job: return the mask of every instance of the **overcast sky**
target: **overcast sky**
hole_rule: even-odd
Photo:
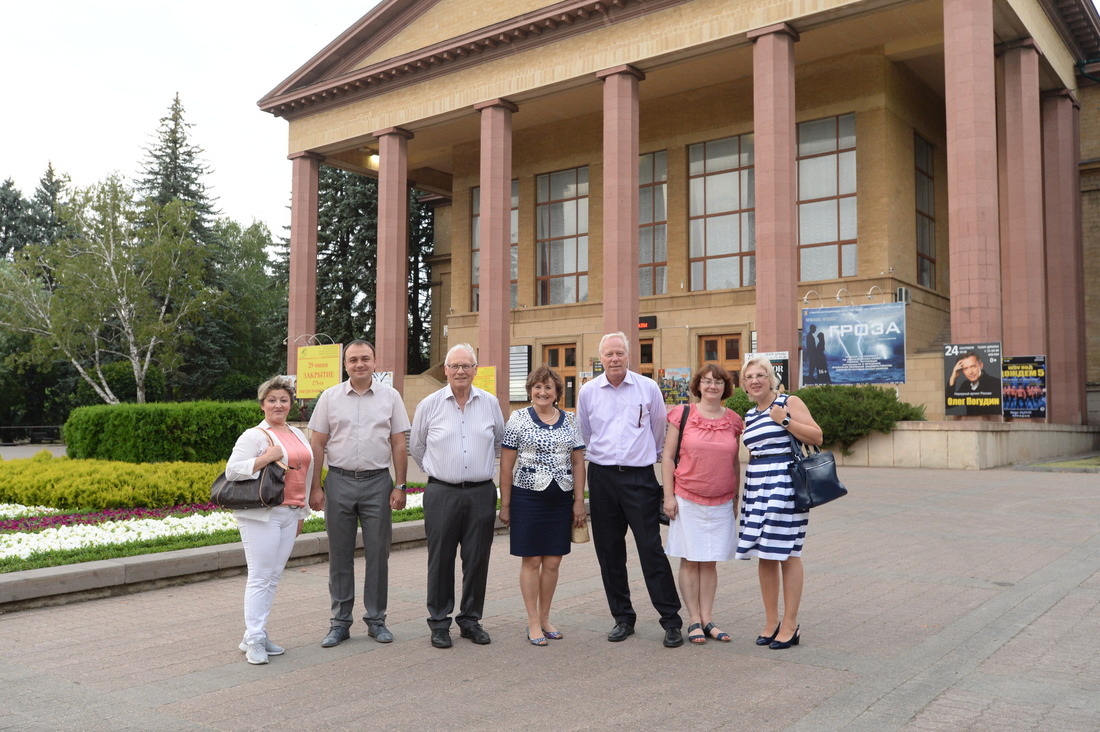
[[[287,121],[260,111],[256,102],[377,4],[377,0],[193,0],[185,4],[138,0],[3,0],[0,4],[0,66],[3,70],[3,100],[0,104],[0,182],[9,178],[29,198],[50,161],[77,186],[92,185],[116,170],[128,178],[135,175],[176,92],[180,93],[192,142],[205,150],[205,161],[215,169],[206,182],[222,214],[247,225],[254,219],[265,222],[277,237],[289,223],[291,167],[287,158]]]

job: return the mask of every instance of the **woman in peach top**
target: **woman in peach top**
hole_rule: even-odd
[[[701,402],[691,405],[684,425],[682,407],[673,407],[669,412],[662,466],[664,482],[664,509],[670,519],[666,555],[680,557],[678,577],[680,592],[690,616],[687,639],[694,645],[706,644],[708,638],[728,643],[730,636],[714,625],[712,616],[717,584],[717,562],[733,558],[737,542],[736,501],[739,482],[739,437],[743,429],[742,419],[722,403],[732,392],[732,378],[722,366],[708,364],[695,374],[689,389]],[[682,444],[677,457],[677,440]]]

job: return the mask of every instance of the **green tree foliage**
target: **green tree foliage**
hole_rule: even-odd
[[[67,229],[62,214],[62,203],[69,185],[69,176],[57,174],[51,162],[49,163],[30,202],[33,230],[33,242],[50,246],[71,233]]]
[[[375,341],[375,318],[377,242],[377,180],[327,166],[322,166],[320,171],[318,217],[317,294],[317,331],[345,344],[357,337]]]
[[[409,300],[408,372],[414,375],[430,369],[431,311],[431,272],[428,260],[434,250],[434,207],[421,201],[426,194],[411,190],[409,208]]]
[[[355,338],[375,339],[377,280],[377,183],[374,179],[322,165],[320,176],[317,296],[317,331],[345,344]],[[409,336],[408,367],[409,373],[419,373],[429,367],[431,289],[428,260],[433,250],[433,211],[430,205],[421,202],[422,194],[410,190],[409,209]]]
[[[13,254],[34,240],[33,220],[30,202],[26,200],[10,177],[0,185],[0,259],[10,258]]]
[[[105,403],[119,403],[102,369],[109,361],[128,361],[134,374],[136,401],[145,402],[145,380],[155,357],[170,364],[181,336],[181,327],[217,300],[217,294],[203,284],[203,252],[191,236],[192,211],[180,201],[139,206],[132,191],[115,175],[103,182],[74,192],[61,207],[61,218],[72,235],[52,245],[33,244],[22,249],[16,261],[0,269],[0,326],[34,336],[39,355],[60,356],[69,362]]]
[[[160,119],[154,144],[147,148],[142,171],[139,175],[136,184],[141,195],[161,207],[177,200],[189,203],[194,214],[190,224],[194,239],[202,244],[209,244],[212,221],[216,213],[213,200],[208,193],[203,179],[210,171],[210,167],[202,160],[203,150],[189,140],[188,130],[194,125],[185,121],[183,105],[177,92],[166,116]]]

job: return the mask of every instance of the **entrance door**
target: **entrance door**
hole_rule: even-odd
[[[543,361],[560,375],[565,385],[565,393],[559,401],[559,406],[568,411],[574,411],[576,404],[577,380],[576,355],[576,344],[557,344],[544,346],[543,351]]]
[[[740,344],[741,334],[703,336],[699,338],[699,359],[700,365],[704,365],[714,363],[722,366],[732,375],[734,388],[740,386],[741,353]]]
[[[654,343],[653,339],[639,340],[638,347],[638,356],[636,369],[639,373],[652,379],[655,379],[654,355]]]

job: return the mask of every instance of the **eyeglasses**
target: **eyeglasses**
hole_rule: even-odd
[[[744,381],[751,381],[764,380],[769,379],[767,375],[747,375],[742,377]]]
[[[721,386],[725,384],[725,382],[720,380],[706,379],[701,379],[699,383],[703,386]]]
[[[454,371],[458,371],[467,372],[475,370],[478,366],[475,364],[447,364],[446,367]]]

